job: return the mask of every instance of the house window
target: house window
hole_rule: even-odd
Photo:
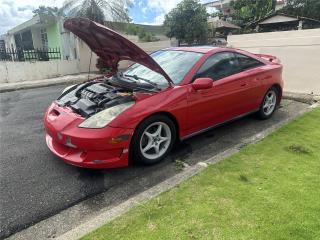
[[[31,32],[32,31],[28,30],[21,33],[20,33],[14,35],[16,46],[19,49],[27,50],[31,50],[34,49],[33,45],[33,41]]]
[[[43,48],[47,49],[48,47],[48,42],[47,33],[45,28],[42,28],[41,30],[40,28],[41,40]]]
[[[23,47],[24,50],[30,50],[34,49],[32,35],[30,30],[27,31],[23,32],[22,31],[21,35]]]

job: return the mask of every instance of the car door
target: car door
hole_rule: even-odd
[[[246,94],[246,100],[242,103],[244,103],[243,108],[243,112],[249,112],[255,110],[259,107],[261,103],[261,99],[265,93],[265,89],[261,86],[264,80],[272,77],[265,68],[265,64],[258,60],[250,57],[246,55],[239,53],[235,53],[241,68],[241,74],[238,76],[245,82]]]
[[[189,84],[188,98],[188,133],[190,134],[223,122],[235,117],[241,114],[243,109],[243,102],[246,96],[246,83],[245,79],[238,78],[241,71],[238,61],[233,52],[218,52],[209,57],[199,69],[195,75],[194,80],[197,78],[206,77],[213,79],[213,86],[211,89],[199,90],[197,91],[192,88],[192,84]]]

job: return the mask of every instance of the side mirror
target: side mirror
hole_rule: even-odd
[[[213,80],[210,78],[197,78],[192,84],[193,89],[196,90],[209,89],[213,87]]]

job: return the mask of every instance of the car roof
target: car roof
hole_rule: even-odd
[[[214,47],[212,46],[193,46],[191,47],[172,47],[164,49],[163,50],[179,51],[183,51],[194,52],[206,54],[206,53],[219,51],[224,50],[231,50],[231,48]]]

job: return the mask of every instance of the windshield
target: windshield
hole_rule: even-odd
[[[203,54],[201,53],[181,51],[167,50],[161,50],[150,55],[161,67],[168,75],[175,84],[179,84],[183,79],[196,62],[200,59]],[[140,80],[137,78],[147,79],[160,86],[167,86],[168,82],[165,77],[158,73],[140,64],[136,63],[129,67],[123,74],[126,75],[136,76],[138,82]]]

